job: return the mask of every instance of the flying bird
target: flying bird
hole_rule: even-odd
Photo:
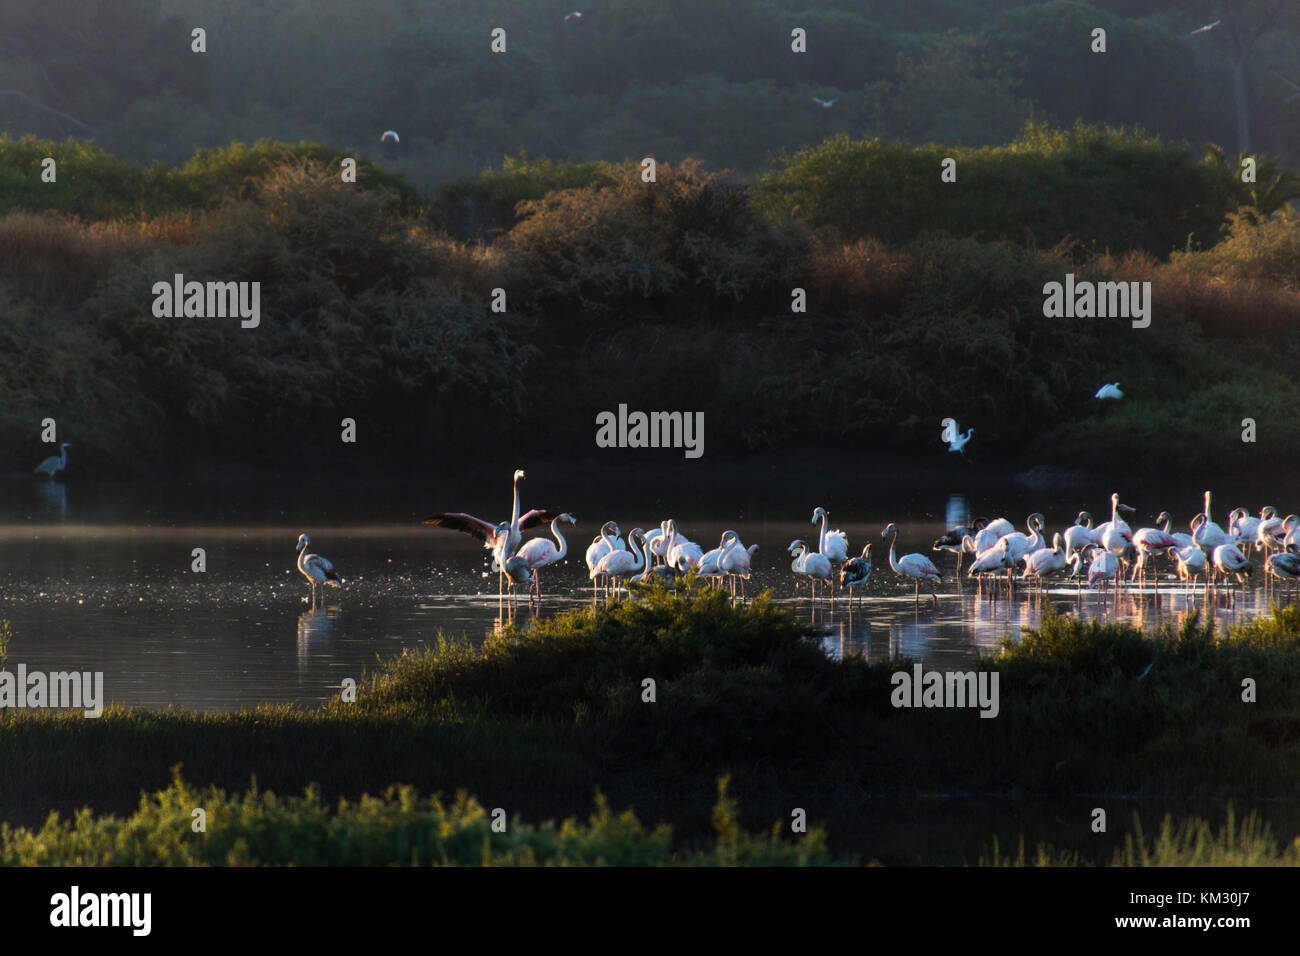
[[[1100,388],[1093,398],[1102,400],[1109,399],[1113,399],[1117,400],[1123,398],[1123,393],[1119,387],[1119,382],[1107,384]]]
[[[959,433],[954,436],[952,440],[948,442],[948,450],[951,452],[964,452],[964,447],[969,441],[974,431],[973,427],[967,429],[964,435]]]
[[[400,138],[397,132],[393,130],[386,130],[381,136],[381,143],[396,145],[400,144]]]
[[[824,100],[818,97],[813,97],[813,101],[824,109],[828,109],[832,107],[837,100],[837,99]]]
[[[1221,24],[1221,18],[1220,20],[1216,20],[1195,30],[1191,31],[1187,36],[1192,36],[1210,31],[1211,30]]]
[[[565,21],[574,20],[580,20],[583,16],[582,12],[578,11],[573,11],[565,16],[564,19]]]

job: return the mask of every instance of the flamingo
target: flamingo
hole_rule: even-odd
[[[567,512],[555,518],[551,523],[550,529],[558,544],[554,544],[545,537],[535,538],[523,544],[517,553],[517,557],[523,558],[534,573],[534,586],[537,598],[540,603],[540,569],[560,561],[567,555],[567,542],[558,527],[561,522],[576,524],[576,519]]]
[[[815,585],[817,580],[822,580],[829,584],[832,571],[830,561],[823,555],[817,552],[810,552],[806,543],[798,538],[789,545],[788,551],[794,555],[794,560],[791,566],[794,573],[809,578],[812,598],[815,602]]]
[[[63,442],[60,446],[60,456],[51,456],[45,459],[35,467],[34,472],[50,482],[60,477],[65,478],[68,464],[68,449],[71,443]]]
[[[840,530],[828,531],[828,514],[822,507],[817,507],[813,513],[810,523],[816,523],[820,518],[821,524],[818,541],[818,553],[825,555],[834,565],[842,565],[848,558],[848,547],[847,536]]]
[[[513,480],[514,495],[511,520],[502,530],[502,525],[495,525],[466,513],[445,513],[425,518],[422,523],[469,534],[482,540],[486,549],[492,552],[495,566],[499,573],[499,583],[505,572],[505,562],[514,555],[522,539],[522,531],[552,521],[556,516],[545,510],[535,509],[521,515],[518,482],[526,477],[523,470],[515,470]]]
[[[1261,519],[1253,516],[1242,506],[1229,513],[1229,521],[1228,532],[1231,543],[1240,547],[1244,544],[1250,547],[1256,537]]]
[[[508,583],[510,601],[513,607],[515,596],[515,586],[529,585],[530,591],[536,586],[536,573],[530,568],[528,559],[516,553],[505,560],[502,571]]]
[[[1007,539],[1001,538],[993,546],[976,555],[968,570],[968,576],[976,579],[982,582],[983,576],[990,574],[1000,574],[1004,570],[1008,570],[1008,576],[1013,563],[1009,556]]]
[[[1163,511],[1157,516],[1156,523],[1158,528],[1173,539],[1177,548],[1182,548],[1195,544],[1193,536],[1185,533],[1171,531],[1172,523],[1172,515],[1167,511]],[[1204,516],[1198,516],[1202,521]]]
[[[653,563],[661,563],[665,560],[667,541],[667,533],[662,524],[659,528],[653,528],[644,534],[645,546]]]
[[[916,603],[919,608],[919,586],[922,581],[926,582],[932,596],[935,608],[937,608],[937,593],[933,586],[933,582],[941,580],[938,570],[928,558],[918,553],[909,553],[900,560],[895,559],[895,544],[898,533],[897,526],[892,522],[883,529],[882,538],[890,536],[889,563],[895,573],[908,576],[914,579]]]
[[[590,574],[593,585],[598,575],[607,575],[614,583],[616,600],[620,594],[622,581],[639,571],[643,571],[647,564],[643,550],[637,549],[637,538],[643,534],[643,529],[637,528],[629,532],[628,539],[630,550],[613,550],[604,556]]]
[[[626,545],[615,522],[609,521],[601,528],[601,533],[596,536],[588,547],[585,556],[585,561],[590,571],[602,558],[613,550],[626,550]],[[605,533],[606,529],[612,529],[610,537],[606,537]]]
[[[933,542],[932,551],[949,551],[957,554],[957,573],[960,574],[963,555],[968,550],[973,550],[976,554],[978,549],[967,548],[966,541],[984,529],[987,524],[986,518],[977,518],[972,521],[971,526],[958,526],[951,529]]]
[[[1206,574],[1207,564],[1204,552],[1194,544],[1172,549],[1178,563],[1178,572],[1180,579],[1186,583],[1194,583],[1196,574]]]
[[[298,553],[297,566],[300,571],[308,580],[311,585],[311,603],[315,607],[317,596],[317,587],[326,586],[341,587],[341,579],[330,561],[322,556],[308,552],[311,542],[307,534],[302,532],[298,540],[296,549]]]
[[[1026,555],[1045,546],[1045,540],[1041,533],[1041,526],[1044,519],[1040,513],[1033,513],[1027,517],[1027,527],[1030,532],[1029,536],[1019,532],[1011,532],[1001,538],[1007,542],[1007,552],[1013,565]]]
[[[1118,571],[1118,558],[1114,553],[1101,547],[1091,562],[1088,572],[1088,581],[1090,588],[1099,584],[1103,586],[1107,581],[1114,582]]]
[[[729,542],[719,563],[720,569],[728,575],[731,580],[733,599],[735,595],[737,582],[739,583],[741,600],[744,600],[744,582],[750,578],[752,554],[759,548],[757,544],[744,548],[737,533],[733,530],[724,533],[723,540]]]
[[[871,555],[872,543],[868,543],[864,547],[860,556],[851,559],[844,564],[840,571],[840,586],[849,588],[850,595],[850,608],[855,594],[854,588],[861,586],[864,588],[872,572],[872,560]]]
[[[1239,584],[1244,582],[1244,577],[1248,577],[1253,572],[1253,566],[1240,551],[1234,545],[1225,543],[1215,547],[1213,553],[1213,563],[1216,570],[1224,579],[1226,584],[1228,575],[1232,574],[1236,577]]]
[[[699,545],[678,533],[674,519],[668,519],[666,530],[668,537],[666,556],[667,563],[683,573],[698,565],[703,556],[703,552]]]
[[[1014,532],[1016,527],[1009,520],[999,517],[988,523],[985,529],[991,532],[999,538],[1003,537]]]
[[[600,533],[588,548],[585,557],[591,579],[595,582],[599,576],[595,570],[603,559],[613,552],[625,550],[624,542],[617,524],[613,521],[608,521],[602,527]],[[593,587],[593,600],[595,600],[595,592]]]
[[[1204,492],[1204,515],[1205,519],[1196,530],[1193,535],[1194,542],[1203,549],[1212,549],[1228,543],[1228,537],[1221,527],[1211,519],[1211,491]]]
[[[1172,520],[1168,512],[1162,512],[1157,518],[1157,524],[1165,520],[1165,529],[1147,527],[1139,529],[1133,536],[1132,541],[1138,552],[1138,559],[1133,571],[1134,577],[1141,573],[1143,580],[1149,563],[1154,569],[1154,559],[1159,554],[1166,553],[1180,543],[1167,529]]]
[[[1255,545],[1257,551],[1261,551],[1267,554],[1279,546],[1286,533],[1284,529],[1284,521],[1277,516],[1276,509],[1271,506],[1266,506],[1261,512],[1261,520],[1257,529]]]
[[[1095,540],[1092,527],[1092,517],[1090,513],[1085,511],[1080,511],[1075,520],[1075,524],[1066,529],[1064,533],[1064,540],[1067,550],[1071,554],[1078,552],[1094,544]]]
[[[1265,564],[1266,580],[1295,580],[1300,578],[1300,554],[1288,552],[1281,552],[1268,556]]]
[[[718,546],[702,554],[696,568],[699,577],[719,578],[724,575],[719,565],[727,543],[727,533],[723,533]]]
[[[1025,577],[1032,575],[1037,577],[1041,587],[1044,578],[1058,573],[1064,569],[1067,562],[1061,533],[1054,533],[1052,548],[1040,548],[1027,555],[1025,559]]]

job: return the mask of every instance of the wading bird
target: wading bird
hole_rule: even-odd
[[[802,539],[797,539],[791,543],[788,550],[794,557],[791,567],[796,574],[809,580],[813,599],[815,602],[815,584],[819,579],[829,586],[831,582],[832,568],[829,560],[822,554],[809,551],[808,546]]]
[[[955,434],[953,438],[948,444],[948,448],[949,452],[963,452],[966,445],[973,435],[974,430],[971,426],[964,434]]]
[[[1204,552],[1193,543],[1185,546],[1173,549],[1173,553],[1177,561],[1179,578],[1186,583],[1194,583],[1197,574],[1205,574],[1207,569],[1207,562]]]
[[[590,574],[593,585],[597,576],[606,576],[613,582],[616,600],[620,595],[623,582],[638,572],[645,570],[647,564],[643,550],[637,548],[638,540],[642,540],[643,529],[637,528],[629,532],[628,539],[630,550],[626,551],[615,550],[603,557]]]
[[[1042,587],[1046,578],[1059,573],[1065,568],[1067,561],[1066,554],[1061,534],[1055,532],[1052,548],[1043,548],[1033,551],[1025,557],[1025,577],[1033,576],[1037,578],[1040,587]]]
[[[49,456],[35,467],[34,473],[47,480],[53,481],[61,477],[66,478],[66,471],[68,464],[68,449],[71,443],[63,442],[60,446],[60,456]]]
[[[1211,492],[1207,490],[1204,495],[1204,520],[1194,532],[1193,537],[1194,542],[1203,549],[1213,549],[1228,543],[1228,536],[1219,525],[1211,519]]]
[[[918,553],[908,553],[900,559],[895,559],[895,544],[898,533],[897,526],[891,522],[883,529],[882,538],[890,537],[889,559],[890,565],[895,573],[910,577],[914,580],[916,604],[919,608],[919,586],[924,581],[932,595],[935,608],[937,608],[937,593],[932,585],[941,579],[938,570],[928,558]]]
[[[704,553],[699,545],[679,533],[673,519],[667,519],[666,532],[668,536],[666,558],[668,564],[684,574],[692,568],[697,567]]]
[[[872,571],[872,560],[871,555],[872,543],[868,543],[863,549],[861,555],[846,562],[840,571],[840,587],[850,589],[850,607],[856,593],[854,589],[860,587],[865,588]],[[859,595],[859,604],[861,599]]]
[[[425,518],[422,523],[469,534],[483,541],[485,548],[493,553],[494,566],[499,573],[499,591],[505,574],[505,562],[514,556],[522,540],[522,531],[552,521],[557,516],[543,509],[534,509],[520,515],[519,481],[526,477],[523,470],[515,470],[513,478],[513,503],[511,520],[502,527],[465,513],[445,513]]]
[[[752,554],[759,548],[757,544],[744,548],[735,530],[724,531],[723,540],[727,543],[719,564],[720,570],[726,574],[730,583],[733,600],[739,587],[739,596],[744,600],[744,582],[750,578]]]
[[[534,574],[534,589],[539,603],[541,598],[540,585],[540,569],[560,561],[567,555],[567,542],[558,527],[561,522],[576,524],[576,520],[567,512],[555,518],[551,523],[551,534],[556,538],[556,544],[544,537],[535,538],[523,544],[517,553],[517,557],[524,559]]]
[[[1222,544],[1215,547],[1213,551],[1213,565],[1220,576],[1229,584],[1228,575],[1233,574],[1240,585],[1253,571],[1253,566],[1235,546],[1230,544]]]
[[[987,525],[987,520],[981,517],[973,520],[971,526],[959,526],[952,528],[934,542],[931,550],[954,552],[957,556],[957,573],[960,574],[964,553],[969,550],[973,553],[978,553],[978,549],[974,548],[974,536]],[[972,540],[972,545],[969,549],[965,543],[968,538]]]
[[[816,524],[820,519],[821,524],[818,541],[818,553],[822,554],[835,565],[842,565],[848,558],[848,545],[847,536],[840,530],[827,530],[829,514],[821,507],[817,507],[813,513],[810,523]]]
[[[297,567],[308,580],[312,589],[311,596],[312,606],[316,604],[318,586],[327,586],[340,587],[342,582],[332,563],[322,556],[308,552],[311,542],[307,534],[301,533],[297,543],[298,556]]]

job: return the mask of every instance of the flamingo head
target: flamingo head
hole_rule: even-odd
[[[1092,517],[1090,513],[1086,511],[1080,511],[1076,518],[1075,523],[1076,525],[1083,526],[1092,522]]]
[[[1162,511],[1155,519],[1157,524],[1163,523],[1167,521],[1172,523],[1172,517],[1168,511]]]
[[[728,530],[723,532],[720,541],[720,546],[725,544],[728,540],[734,539],[739,544],[740,541],[738,533],[734,530]]]
[[[1058,532],[1054,534],[1053,543],[1053,550],[1056,551],[1061,550],[1063,546],[1063,540],[1061,534]]]
[[[1034,528],[1041,531],[1045,520],[1044,516],[1040,513],[1035,512],[1029,516],[1029,522]]]
[[[525,473],[522,469],[518,469],[514,471],[513,480],[516,481],[526,478]]]
[[[792,541],[787,550],[792,554],[805,552],[807,548],[806,543],[801,539],[797,539]]]
[[[1277,509],[1272,506],[1264,506],[1261,510],[1260,515],[1262,520],[1267,520],[1277,516]]]
[[[971,522],[970,529],[977,531],[982,530],[988,525],[988,518],[982,517],[977,517]]]
[[[563,521],[569,524],[576,525],[576,520],[570,513],[563,513],[555,520],[559,521]]]
[[[882,530],[882,538],[887,538],[891,533],[896,534],[898,530],[896,524],[891,522]]]
[[[310,539],[306,533],[301,533],[297,543],[296,551],[301,552],[306,548],[310,546]]]
[[[1120,503],[1118,506],[1118,510],[1127,512],[1132,513],[1136,511],[1135,507]]]
[[[822,518],[828,518],[828,513],[821,507],[817,507],[813,513],[810,523],[815,523]]]

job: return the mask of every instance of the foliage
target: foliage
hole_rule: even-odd
[[[757,179],[755,202],[771,218],[789,215],[843,239],[871,237],[891,242],[907,241],[925,231],[938,230],[987,241],[1003,239],[1032,246],[1050,247],[1067,238],[1096,250],[1144,250],[1160,257],[1186,245],[1190,233],[1203,245],[1214,242],[1224,216],[1235,207],[1221,179],[1185,149],[1165,144],[1157,137],[1079,124],[1065,131],[1030,122],[1019,139],[1003,146],[973,148],[932,144],[918,147],[841,136],[794,154],[776,157],[774,168]],[[956,160],[956,183],[941,182],[941,164],[946,157]]]

